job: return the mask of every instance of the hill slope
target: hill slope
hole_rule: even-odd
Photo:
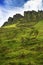
[[[43,65],[43,20],[37,21],[39,22],[33,22],[35,21],[28,22],[27,19],[21,18],[19,19],[21,20],[17,20],[17,22],[6,26],[5,24],[4,26],[0,28],[0,65]]]

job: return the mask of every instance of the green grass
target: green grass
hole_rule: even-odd
[[[0,28],[0,65],[43,65],[43,21],[41,21],[37,23],[31,22],[33,23],[19,23],[8,26],[7,26]]]
[[[43,39],[43,21],[38,22],[35,26],[35,28],[39,31],[38,38],[39,39]]]
[[[16,24],[11,24],[13,25],[4,26],[4,28],[9,28],[16,27]]]

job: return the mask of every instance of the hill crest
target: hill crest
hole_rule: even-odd
[[[22,14],[17,14],[12,17],[9,17],[7,22],[6,22],[2,25],[5,26],[16,23],[19,21],[21,22],[24,21],[24,23],[27,22],[32,22],[30,21],[37,22],[41,20],[43,20],[43,11],[37,11],[39,12],[33,11],[24,11],[24,16],[20,15]]]

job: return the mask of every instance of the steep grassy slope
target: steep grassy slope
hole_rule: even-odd
[[[21,23],[19,22],[15,24],[10,25],[0,28],[0,65],[43,65],[43,21],[39,21],[38,23],[32,22],[28,22],[22,23],[24,22]]]
[[[39,23],[35,25],[35,28],[39,31],[38,38],[39,39],[43,39],[43,21],[39,21],[41,22],[37,22]]]

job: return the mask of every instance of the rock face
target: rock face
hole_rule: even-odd
[[[15,23],[22,18],[23,18],[23,16],[19,14],[17,14],[13,16],[13,23]]]
[[[14,18],[10,17],[7,19],[9,20],[2,25],[5,26],[12,24],[17,23],[17,21],[21,19],[22,17],[23,19],[23,16],[19,14],[17,14],[12,17]]]
[[[33,11],[26,11],[28,12],[24,12],[24,18],[29,22],[33,21],[33,22],[37,21],[36,22],[43,19],[43,11],[37,11],[39,12]]]
[[[21,22],[21,20],[22,20],[22,22],[24,21],[24,22],[32,22],[33,21],[33,22],[37,22],[41,20],[43,20],[43,11],[38,11],[37,13],[36,11],[26,11],[24,12],[24,16],[20,15],[20,14],[17,14],[13,16],[13,18],[11,17],[9,17],[7,22],[5,22],[3,26],[10,25],[11,24],[17,23],[19,21]],[[23,19],[23,20],[22,20]]]

